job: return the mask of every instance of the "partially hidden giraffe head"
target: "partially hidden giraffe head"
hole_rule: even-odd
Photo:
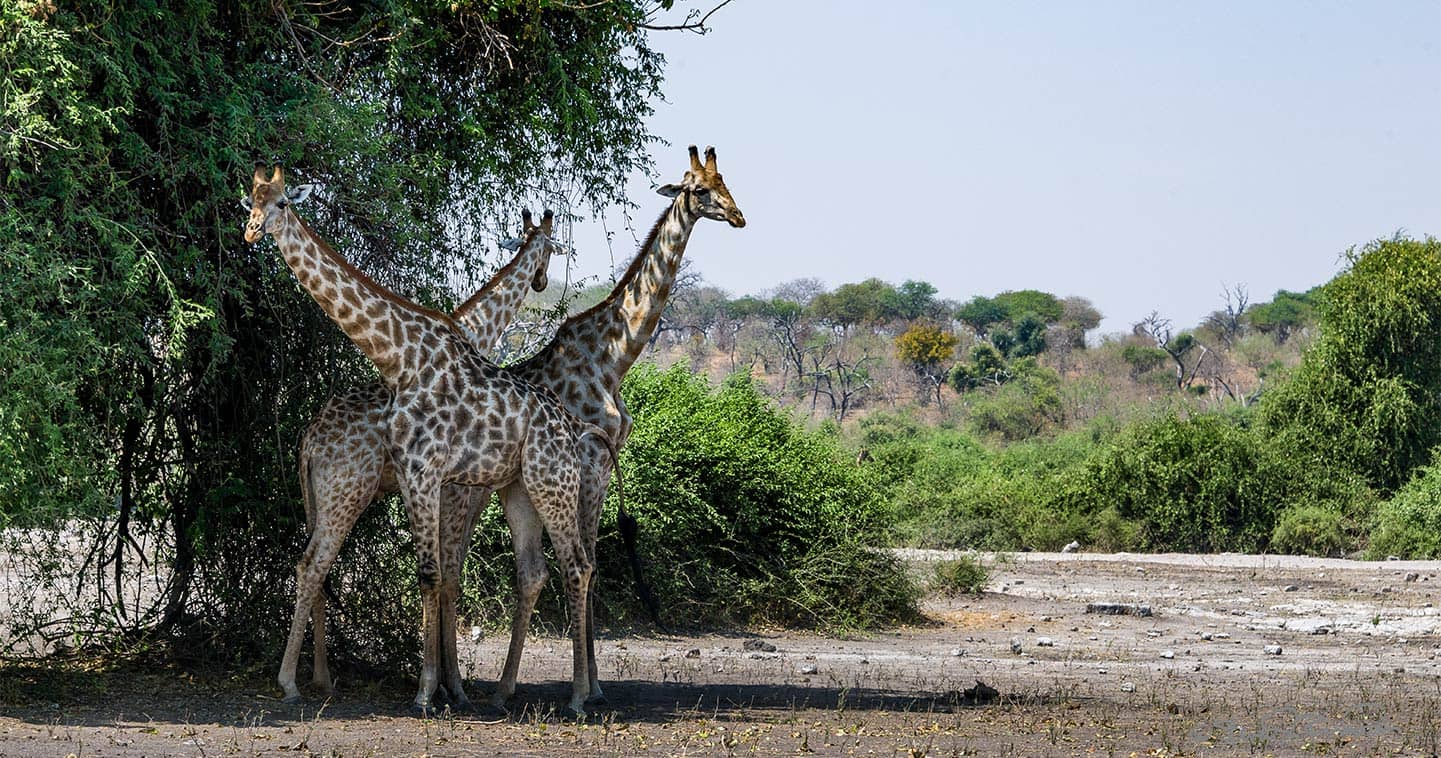
[[[746,225],[745,217],[737,206],[716,167],[716,155],[713,147],[706,147],[704,165],[700,160],[696,146],[688,147],[691,166],[679,184],[666,184],[657,189],[660,195],[674,198],[678,197],[700,216],[712,219],[725,221],[737,229]]]
[[[290,188],[286,188],[282,169],[276,165],[269,179],[266,179],[264,166],[257,165],[253,177],[251,194],[240,201],[250,214],[245,230],[246,243],[254,243],[267,233],[275,233],[279,228],[279,222],[290,204],[303,201],[312,193],[313,185],[305,184]]]
[[[533,235],[539,235],[542,239],[541,257],[531,283],[532,289],[537,292],[545,290],[548,285],[548,269],[550,257],[561,248],[552,235],[554,212],[549,209],[544,210],[541,225],[535,225],[530,210],[522,208],[523,231],[521,237],[507,239],[500,244],[502,248],[513,251],[519,251],[527,239],[532,239]]]

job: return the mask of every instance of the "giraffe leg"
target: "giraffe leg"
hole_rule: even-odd
[[[547,568],[541,544],[543,529],[539,516],[522,487],[513,485],[501,492],[505,516],[510,529],[516,566],[516,604],[512,621],[510,641],[501,677],[491,699],[492,705],[503,708],[515,692],[519,666],[531,617],[540,592],[546,582]]]
[[[316,691],[328,695],[333,692],[333,682],[328,666],[326,611],[327,602],[323,590],[318,593],[311,607],[311,620],[313,643],[313,659],[312,686]]]
[[[570,606],[570,623],[573,652],[573,673],[572,694],[569,709],[574,716],[580,718],[586,716],[585,704],[590,692],[590,673],[589,669],[586,625],[588,621],[588,591],[593,569],[579,540],[574,539],[574,535],[569,539],[551,532],[552,541],[564,573],[567,596]]]
[[[595,649],[595,618],[594,611],[596,595],[594,585],[595,578],[593,574],[587,593],[587,621],[585,629],[585,641],[588,669],[588,691],[587,702],[594,705],[603,705],[608,702],[599,680],[597,659]]]
[[[583,481],[580,495],[582,536],[587,557],[592,566],[598,566],[596,548],[598,540],[599,524],[609,478],[609,451],[601,453],[600,459],[592,458],[590,473]],[[589,703],[603,704],[607,701],[598,676],[598,664],[595,649],[595,614],[596,578],[593,572],[587,591],[587,622],[585,626],[589,685]]]
[[[490,490],[450,485],[445,488],[442,516],[443,560],[441,607],[441,646],[443,678],[454,708],[469,709],[470,702],[464,691],[464,679],[457,655],[457,602],[460,595],[463,566],[475,525],[490,498]]]
[[[424,714],[434,708],[434,698],[439,682],[440,645],[441,573],[440,507],[441,489],[439,482],[425,470],[408,472],[402,490],[417,551],[417,569],[422,598],[422,641],[423,657],[418,690],[412,705]]]
[[[296,567],[297,577],[296,602],[286,648],[277,680],[284,691],[284,702],[296,703],[302,698],[295,681],[307,617],[314,621],[315,661],[314,681],[324,691],[328,691],[331,685],[326,658],[324,603],[322,588],[324,580],[338,554],[340,547],[369,497],[365,492],[366,500],[357,507],[346,507],[346,502],[320,500],[316,524],[306,550]]]
[[[302,698],[296,683],[296,675],[306,624],[314,604],[314,599],[324,575],[316,566],[315,555],[325,536],[317,530],[312,536],[306,550],[296,568],[296,603],[288,636],[286,648],[277,678],[278,683],[284,692],[283,701],[287,703],[298,703]]]

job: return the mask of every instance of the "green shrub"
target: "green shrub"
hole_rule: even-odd
[[[1441,557],[1441,468],[1433,464],[1422,468],[1415,477],[1404,486],[1389,500],[1378,507],[1372,526],[1368,554],[1375,559],[1395,555],[1407,558],[1430,559]]]
[[[1304,505],[1286,509],[1281,514],[1272,533],[1270,547],[1274,552],[1334,557],[1342,557],[1356,545],[1355,525],[1337,510],[1315,505]]]
[[[1441,441],[1441,241],[1429,237],[1422,241],[1398,238],[1370,243],[1359,251],[1348,251],[1348,268],[1320,289],[1321,337],[1307,352],[1295,374],[1262,399],[1262,422],[1268,434],[1278,444],[1316,468],[1341,468],[1362,474],[1368,484],[1383,494],[1392,492],[1410,477],[1411,471],[1428,459],[1430,449]]]
[[[1044,439],[1030,440],[991,450],[966,433],[953,429],[920,426],[908,416],[876,414],[861,421],[861,443],[871,452],[876,481],[889,505],[894,538],[901,544],[930,547],[984,549],[1057,548],[1075,538],[1090,544],[1094,527],[1089,513],[1058,513],[1055,509],[1063,506],[1056,497],[1066,476],[1084,464],[1110,434],[1102,424]]]
[[[1184,419],[1165,417],[1136,425],[1070,480],[1064,497],[1070,511],[1095,515],[1112,506],[1120,517],[1137,523],[1139,546],[1144,549],[1207,552],[1226,550],[1255,551],[1265,549],[1287,486],[1272,457],[1254,434],[1220,416],[1204,414]]]
[[[989,571],[978,559],[968,556],[963,556],[954,560],[939,561],[935,566],[930,587],[932,591],[950,597],[968,594],[981,594],[989,581]]]
[[[665,371],[643,364],[628,375],[622,392],[636,423],[622,458],[629,509],[640,520],[641,548],[669,624],[759,622],[816,626],[874,626],[905,618],[913,612],[916,593],[901,565],[888,554],[874,549],[885,541],[881,494],[831,435],[807,432],[760,394],[748,378],[737,374],[714,391],[705,380],[677,366]],[[601,556],[603,581],[614,604],[630,602],[629,576],[620,542],[613,529],[614,505],[607,507]]]
[[[1048,428],[1065,421],[1060,392],[1061,378],[1055,370],[1038,365],[1032,357],[1016,360],[1011,366],[1012,380],[990,391],[973,401],[969,414],[970,427],[978,434],[995,436],[1005,441],[1017,441],[1036,436]]]

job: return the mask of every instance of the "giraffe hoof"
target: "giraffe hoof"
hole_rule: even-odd
[[[297,693],[295,694],[286,694],[281,700],[282,703],[288,705],[296,705],[304,702],[304,697]]]
[[[607,698],[603,693],[596,693],[587,698],[586,703],[588,705],[592,705],[601,706],[609,704]]]
[[[573,704],[567,706],[562,713],[564,719],[578,721],[586,721],[588,718],[588,714],[583,708],[579,708]]]

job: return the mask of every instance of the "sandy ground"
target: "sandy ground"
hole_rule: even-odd
[[[1437,755],[1441,739],[1441,562],[1366,563],[1269,556],[1029,554],[991,557],[993,580],[984,596],[927,601],[928,625],[845,638],[765,629],[753,635],[611,636],[601,645],[600,664],[610,702],[580,724],[556,716],[568,692],[569,642],[553,638],[531,639],[521,676],[522,688],[508,718],[492,720],[464,713],[423,720],[408,713],[410,686],[343,681],[335,698],[291,707],[277,702],[278,689],[254,676],[201,680],[153,672],[90,673],[0,669],[0,755],[718,755],[751,754],[890,755]],[[483,696],[499,671],[504,641],[495,636],[465,643],[462,658],[471,669],[471,696]],[[1094,602],[1149,607],[1151,616],[1087,613]],[[943,553],[907,552],[921,568]]]

